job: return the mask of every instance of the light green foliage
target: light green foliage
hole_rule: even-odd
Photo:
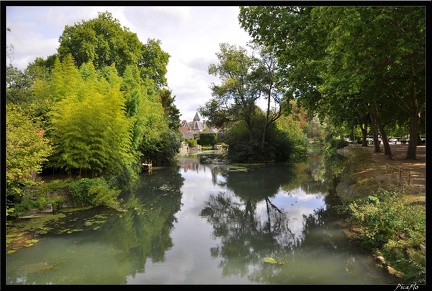
[[[76,85],[73,91],[65,93],[65,97],[55,105],[51,113],[54,140],[57,146],[57,166],[67,169],[86,169],[91,170],[93,174],[99,174],[105,171],[109,172],[118,170],[131,162],[130,151],[129,123],[124,114],[124,100],[120,92],[120,80],[116,75],[113,68],[108,67],[101,78],[96,78],[96,73],[92,64],[86,64],[81,71],[85,79],[78,76],[75,80]],[[69,66],[68,71],[74,76],[79,69],[72,70]],[[58,73],[54,72],[54,79]]]
[[[189,147],[193,147],[197,145],[197,140],[195,139],[187,139],[186,142],[187,142]]]
[[[152,101],[148,99],[143,100],[142,106],[140,111],[140,115],[143,116],[143,138],[140,146],[140,150],[143,154],[143,158],[146,160],[151,160],[156,163],[157,163],[156,157],[158,156],[158,152],[163,150],[160,148],[164,135],[170,131],[168,124],[168,120],[169,119],[165,118],[164,110],[161,103],[157,101]]]
[[[29,117],[22,113],[16,105],[7,104],[6,109],[6,186],[7,195],[17,195],[21,193],[21,185],[26,185],[32,182],[32,173],[39,173],[42,169],[42,164],[46,161],[52,150],[51,146],[47,138],[44,137],[44,131],[40,128],[38,124],[29,119]]]
[[[107,11],[106,13],[100,13],[98,18],[66,27],[60,39],[58,54],[50,56],[45,60],[38,58],[23,73],[11,66],[8,69],[8,102],[20,104],[22,113],[35,122],[41,121],[37,127],[44,129],[55,149],[40,154],[39,166],[43,161],[47,167],[58,168],[87,176],[104,175],[109,178],[109,186],[93,188],[92,193],[99,198],[92,202],[97,204],[114,205],[113,199],[106,197],[113,197],[117,194],[107,189],[116,189],[129,183],[140,169],[140,158],[146,158],[161,163],[171,161],[177,155],[181,140],[174,118],[178,118],[178,110],[173,106],[174,98],[161,88],[166,85],[166,66],[170,55],[160,49],[160,40],[148,40],[144,46],[138,39],[136,34],[121,26]],[[34,128],[29,128],[23,132],[8,134],[8,145],[9,163],[28,162],[21,152],[11,147],[17,143],[30,144],[27,140],[33,138]],[[18,180],[10,184],[9,193],[20,193],[24,180]],[[15,168],[8,172],[10,178],[28,174],[26,169]],[[33,166],[30,162],[29,170],[40,171],[40,167]],[[8,212],[13,213],[12,207]],[[22,126],[27,127],[27,122]]]
[[[275,265],[284,265],[285,263],[286,262],[281,262],[274,259],[275,258],[267,257],[269,258],[264,258],[264,262],[267,263]]]

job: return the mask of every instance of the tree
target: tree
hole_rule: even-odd
[[[321,105],[320,103],[321,95],[317,88],[322,82],[319,72],[319,62],[325,54],[326,37],[327,33],[323,30],[320,30],[311,24],[311,16],[312,6],[299,7],[295,6],[249,6],[245,7],[240,7],[240,12],[238,17],[241,27],[247,31],[254,41],[262,45],[272,48],[277,58],[280,69],[279,74],[283,76],[281,85],[284,89],[283,93],[289,98],[297,98],[300,104],[305,105],[313,116],[312,112],[317,112]]]
[[[7,202],[19,201],[22,194],[22,188],[27,185],[30,185],[34,179],[34,175],[41,172],[43,164],[52,151],[52,147],[48,139],[44,135],[44,131],[36,121],[32,120],[22,112],[18,106],[11,104],[6,104],[6,190]]]
[[[16,104],[20,104],[22,105],[26,103],[30,102],[31,91],[30,90],[32,83],[32,81],[29,76],[10,64],[10,65],[6,67],[6,102]]]
[[[161,102],[164,109],[165,115],[166,117],[169,121],[169,128],[173,130],[177,131],[180,125],[180,112],[179,110],[174,103],[175,101],[176,96],[172,96],[172,91],[171,91],[167,89],[162,89],[157,93],[160,97]]]
[[[205,108],[200,111],[204,113],[211,113],[215,109],[213,105],[216,104],[220,108],[216,110],[224,112],[223,119],[215,118],[219,121],[226,120],[230,122],[240,121],[244,121],[249,133],[250,142],[254,141],[252,119],[255,113],[256,106],[256,102],[260,96],[261,91],[256,85],[252,73],[255,69],[257,65],[257,61],[255,58],[248,56],[246,49],[242,47],[238,48],[223,42],[220,46],[220,52],[216,54],[219,60],[219,64],[210,64],[208,70],[209,74],[219,76],[222,82],[220,85],[212,84],[211,87],[213,99],[206,104]],[[210,121],[214,120],[212,116],[208,116]]]
[[[121,170],[123,166],[130,165],[132,159],[130,149],[129,123],[124,113],[124,100],[120,92],[120,80],[114,67],[106,67],[100,78],[96,78],[96,72],[91,62],[80,69],[85,78],[80,77],[80,72],[72,66],[70,60],[65,59],[65,64],[62,64],[64,76],[77,76],[74,80],[74,88],[65,89],[61,85],[58,91],[64,93],[64,97],[56,103],[51,112],[53,135],[53,139],[57,147],[56,156],[52,159],[55,166],[69,170],[79,169],[80,176],[83,169],[91,171],[94,176],[105,172],[110,173]],[[62,79],[55,75],[61,73],[54,69],[53,76],[54,80]]]
[[[279,70],[276,57],[271,48],[256,44],[251,43],[251,47],[253,48],[254,52],[258,52],[259,57],[258,58],[259,66],[253,74],[256,80],[257,89],[261,91],[264,97],[267,101],[267,106],[265,110],[266,118],[262,133],[261,148],[264,149],[266,138],[266,133],[270,125],[280,118],[283,114],[287,114],[290,107],[289,99],[283,98],[282,89],[279,85],[282,82],[278,79],[279,75]]]
[[[143,52],[141,57],[138,63],[141,73],[141,79],[152,79],[155,83],[155,90],[165,87],[167,84],[166,74],[167,72],[167,66],[169,59],[170,55],[161,49],[161,41],[153,39],[148,39],[146,44],[143,47]]]
[[[113,18],[111,13],[107,12],[103,12],[98,14],[97,18],[77,23],[72,26],[66,26],[62,34],[59,39],[60,44],[58,50],[58,54],[61,60],[69,54],[72,54],[76,66],[79,67],[84,63],[92,61],[97,71],[106,66],[115,65],[120,75],[122,75],[128,65],[138,65],[142,79],[148,78],[154,80],[156,88],[166,85],[166,67],[170,56],[160,48],[160,41],[149,39],[145,45],[138,39],[137,35],[125,27],[121,27],[120,23],[117,19]]]
[[[174,158],[178,152],[181,144],[180,134],[177,127],[175,130],[169,128],[170,120],[167,118],[162,104],[156,96],[149,95],[143,100],[138,114],[142,117],[142,140],[138,150],[142,153],[142,159],[152,161],[154,165],[164,165],[171,164]],[[145,86],[142,90],[146,90]]]
[[[356,95],[361,99],[355,112],[367,112],[371,110],[375,112],[375,121],[387,121],[384,103],[391,97],[391,107],[399,106],[405,110],[410,120],[410,142],[407,152],[407,159],[415,159],[415,150],[419,128],[420,115],[424,110],[425,54],[425,7],[351,7],[241,7],[239,18],[241,24],[255,40],[274,47],[281,64],[285,64],[285,78],[289,87],[288,94],[294,94],[312,111],[318,111],[325,115],[339,115],[339,111],[333,111],[329,104],[340,102],[350,109],[354,103],[346,103],[347,97]],[[377,124],[380,128],[381,135],[385,135],[384,125]],[[346,120],[352,122],[354,116],[348,115]],[[390,149],[384,140],[386,152]]]

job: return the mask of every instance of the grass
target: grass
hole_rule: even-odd
[[[426,210],[425,203],[417,203],[412,201],[412,195],[407,195],[404,187],[397,183],[388,183],[385,176],[380,175],[369,168],[377,166],[371,162],[369,150],[354,146],[347,155],[347,164],[337,189],[338,194],[343,202],[345,212],[349,215],[349,219],[358,234],[357,238],[364,248],[372,252],[391,273],[400,278],[402,284],[424,284],[426,280]]]

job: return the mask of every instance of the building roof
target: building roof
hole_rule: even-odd
[[[197,111],[194,117],[193,121],[200,121],[200,117]]]

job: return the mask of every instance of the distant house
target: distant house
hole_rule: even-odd
[[[193,139],[194,137],[193,133],[190,131],[190,127],[186,126],[180,126],[179,129],[180,133],[182,133],[183,140],[184,139]]]
[[[205,121],[201,121],[201,119],[198,113],[198,112],[194,115],[194,119],[190,122],[185,121],[187,120],[183,120],[180,125],[179,130],[182,134],[184,139],[194,139],[192,138],[198,139],[201,132],[208,128],[207,127]]]

